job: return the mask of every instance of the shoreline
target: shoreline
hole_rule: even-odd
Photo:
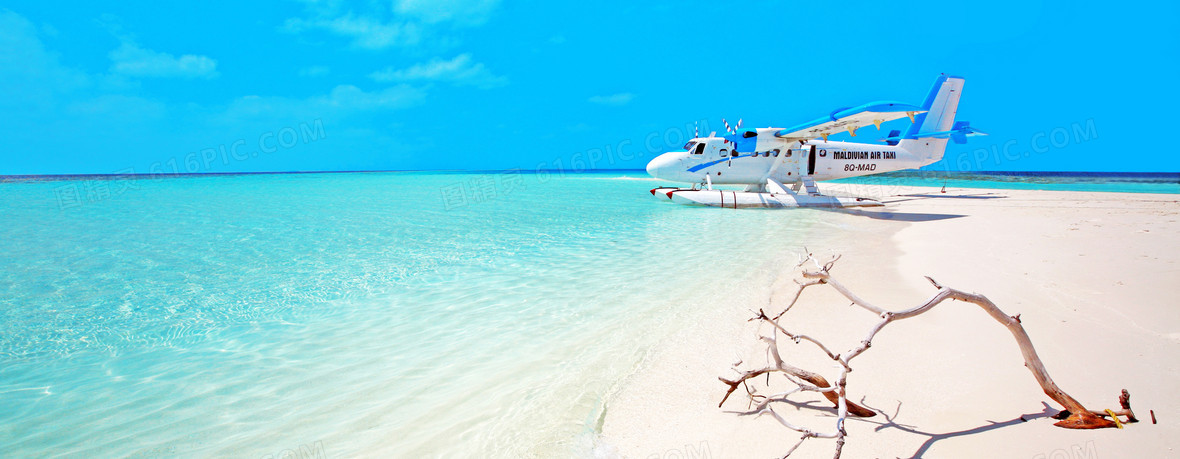
[[[1121,430],[1072,431],[1055,427],[1046,417],[1057,409],[1023,367],[1018,349],[1005,329],[978,310],[947,302],[920,317],[890,325],[857,362],[849,381],[850,397],[890,415],[849,421],[846,457],[872,456],[1034,457],[1072,448],[1108,455],[1164,456],[1170,454],[1167,439],[1180,433],[1166,422],[1152,426],[1148,412],[1176,412],[1180,405],[1167,389],[1180,381],[1180,373],[1165,366],[1180,357],[1180,319],[1166,297],[1179,278],[1176,232],[1180,197],[1173,195],[954,188],[944,195],[936,188],[894,187],[884,209],[832,213],[824,222],[842,230],[824,246],[809,247],[820,258],[830,251],[843,254],[832,274],[865,299],[892,310],[919,304],[934,292],[922,276],[929,275],[945,285],[986,295],[1008,314],[1019,314],[1048,370],[1061,387],[1091,409],[1117,408],[1117,391],[1127,388],[1141,422]],[[609,402],[599,451],[627,457],[694,457],[781,456],[798,436],[768,417],[741,417],[716,408],[725,388],[715,378],[729,375],[734,352],[723,349],[745,346],[742,369],[761,365],[755,327],[744,323],[750,312],[740,310],[712,313],[708,321],[661,344]],[[862,338],[873,315],[861,311],[834,326],[834,315],[848,313],[847,302],[812,287],[791,312],[801,331],[843,341]],[[832,430],[826,400],[802,397],[813,409],[786,410],[783,415],[820,430]],[[816,439],[804,443],[795,457],[830,456],[834,442]],[[794,272],[786,271],[766,295],[779,305],[784,285],[789,296]],[[783,355],[788,360],[831,377],[830,362]],[[873,192],[873,185],[843,185],[842,192]],[[725,409],[744,408],[738,393]]]

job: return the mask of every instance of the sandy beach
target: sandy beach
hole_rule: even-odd
[[[1018,313],[1049,373],[1059,386],[1090,409],[1118,409],[1117,394],[1125,388],[1141,421],[1124,429],[1070,430],[1052,426],[1059,406],[1044,395],[1024,364],[1011,334],[974,305],[950,301],[921,316],[893,323],[876,337],[870,350],[854,361],[848,387],[850,398],[883,413],[871,418],[850,419],[844,457],[1177,457],[1175,439],[1180,435],[1180,399],[1173,390],[1180,382],[1180,314],[1174,296],[1180,277],[1179,195],[978,189],[892,188],[840,185],[839,191],[881,197],[886,207],[832,213],[810,238],[809,250],[820,257],[841,253],[832,275],[866,300],[893,310],[917,306],[936,291],[922,276],[929,276],[950,287],[985,294],[1010,316]],[[725,388],[716,378],[735,375],[730,366],[741,359],[743,370],[766,363],[765,346],[758,342],[759,324],[747,321],[759,307],[778,313],[794,291],[793,254],[784,254],[764,269],[783,271],[772,285],[750,285],[765,292],[767,304],[726,307],[705,311],[698,325],[680,331],[654,351],[608,402],[599,454],[628,457],[778,457],[800,438],[770,417],[742,417],[731,412],[748,407],[740,392],[718,409]],[[817,337],[839,352],[852,347],[866,335],[875,317],[823,286],[808,289],[783,324]],[[797,407],[784,406],[779,412],[794,422],[822,431],[834,430],[834,409],[819,396],[805,395]],[[784,360],[835,379],[834,364],[809,346],[783,343]],[[832,440],[808,439],[791,457],[830,457],[836,444]],[[773,387],[791,389],[784,380]],[[1151,423],[1151,409],[1160,423]]]

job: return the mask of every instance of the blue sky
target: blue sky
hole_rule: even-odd
[[[681,2],[647,6],[624,2],[523,2],[488,0],[394,0],[381,2],[265,1],[225,4],[139,2],[4,2],[0,16],[0,174],[31,174],[431,169],[639,168],[670,144],[681,144],[696,120],[720,132],[722,117],[753,127],[796,125],[841,107],[882,99],[918,104],[941,71],[968,78],[958,117],[991,134],[951,148],[936,169],[1063,171],[1180,171],[1180,156],[1166,148],[1146,147],[1143,140],[1170,142],[1177,136],[1169,116],[1180,100],[1176,86],[1180,9],[1174,3],[963,2],[808,2]],[[856,140],[874,140],[880,136],[868,128]],[[908,122],[895,120],[889,128],[904,129]]]

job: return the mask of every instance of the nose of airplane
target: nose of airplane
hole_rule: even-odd
[[[648,174],[655,178],[670,179],[668,172],[670,167],[674,166],[678,161],[674,154],[670,153],[664,153],[651,160],[646,166],[646,170]]]

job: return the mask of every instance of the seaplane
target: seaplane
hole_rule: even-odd
[[[679,151],[663,153],[646,165],[647,173],[658,179],[693,184],[689,187],[656,187],[650,193],[660,199],[682,204],[737,208],[760,207],[859,207],[884,205],[879,201],[867,198],[822,195],[815,182],[918,168],[942,160],[948,141],[963,144],[968,136],[987,135],[971,127],[967,121],[956,122],[955,118],[965,78],[941,74],[921,106],[889,101],[873,102],[854,107],[839,108],[820,118],[789,128],[759,128],[741,131],[741,119],[734,128],[723,120],[728,134],[693,138]],[[907,131],[893,130],[879,144],[829,141],[828,136],[845,132],[855,138],[858,129],[872,125],[880,132],[881,124],[906,117],[912,122]],[[714,188],[714,185],[745,185],[744,190]]]

